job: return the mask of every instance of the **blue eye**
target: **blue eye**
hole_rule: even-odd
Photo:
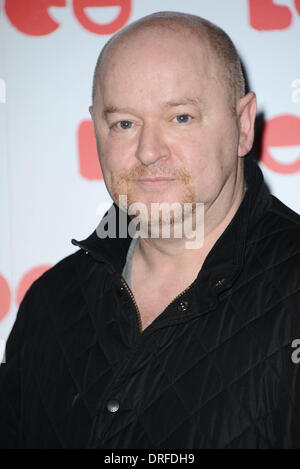
[[[185,123],[189,121],[190,117],[188,114],[184,114],[176,116],[176,119],[178,123]]]
[[[124,121],[120,121],[118,124],[121,128],[121,129],[125,130],[130,128],[132,127],[132,123],[131,121],[123,120]]]

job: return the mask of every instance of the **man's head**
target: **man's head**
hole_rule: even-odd
[[[149,207],[151,202],[204,203],[206,212],[212,205],[220,210],[229,205],[237,185],[242,183],[243,175],[242,157],[250,150],[253,140],[253,130],[256,107],[254,93],[245,94],[245,86],[238,56],[232,42],[225,33],[216,26],[199,17],[173,12],[161,12],[141,19],[121,31],[110,40],[101,53],[95,70],[93,88],[93,105],[90,109],[94,124],[100,162],[107,187],[114,201],[118,203],[118,195],[127,195],[128,203],[141,202]]]
[[[184,31],[193,35],[201,41],[204,41],[221,65],[223,65],[222,74],[223,85],[227,81],[229,95],[231,96],[234,105],[237,98],[244,96],[245,92],[245,81],[239,57],[235,47],[229,36],[219,27],[205,19],[198,16],[183,13],[173,12],[158,12],[142,18],[124,28],[113,36],[106,44],[102,50],[98,58],[94,73],[92,97],[94,103],[97,97],[97,93],[101,88],[100,83],[101,71],[103,68],[108,52],[112,50],[112,46],[139,30],[151,29],[153,31],[161,29],[175,32]]]

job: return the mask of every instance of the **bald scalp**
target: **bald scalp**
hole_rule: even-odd
[[[116,47],[120,44],[131,38],[140,31],[160,29],[167,30],[180,34],[184,33],[192,35],[206,43],[221,65],[219,81],[225,83],[230,101],[234,109],[238,99],[245,95],[245,81],[239,57],[236,49],[230,37],[219,27],[205,19],[198,16],[184,13],[165,11],[167,12],[158,12],[144,17],[130,24],[117,33],[106,43],[99,56],[96,65],[93,78],[92,99],[94,104],[101,88],[101,80],[106,61],[111,55]]]

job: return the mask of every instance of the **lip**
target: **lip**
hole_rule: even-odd
[[[175,179],[163,177],[156,177],[152,178],[145,178],[137,179],[136,181],[138,185],[140,185],[141,188],[145,190],[152,190],[150,191],[157,190],[163,190],[169,187],[175,180]]]
[[[154,178],[144,178],[136,180],[139,182],[146,183],[162,183],[174,181],[176,179],[170,178],[160,177],[156,177]]]

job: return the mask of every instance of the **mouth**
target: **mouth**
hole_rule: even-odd
[[[174,178],[158,177],[151,177],[146,178],[141,178],[136,180],[136,182],[146,187],[150,186],[154,186],[155,187],[167,185],[170,183],[174,182],[175,180]]]

